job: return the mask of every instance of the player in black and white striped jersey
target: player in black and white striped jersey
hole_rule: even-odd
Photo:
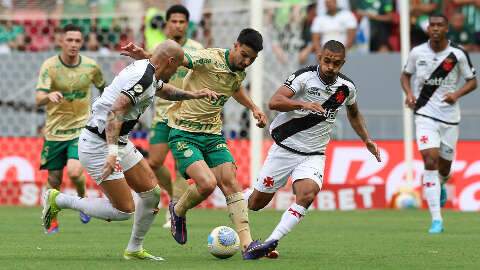
[[[428,233],[441,233],[443,229],[443,220],[441,214],[441,207],[446,201],[446,191],[443,184],[448,180],[459,134],[460,110],[458,99],[472,91],[477,87],[477,82],[474,69],[467,52],[447,39],[448,21],[444,15],[432,15],[429,19],[428,33],[429,41],[413,48],[409,55],[406,65],[401,76],[401,83],[406,96],[406,104],[415,112],[416,138],[418,147],[424,160],[423,189],[432,218],[432,223]],[[457,88],[462,76],[467,81],[459,88]],[[413,90],[410,83],[411,75],[415,75]]]
[[[342,107],[346,105],[348,118],[353,128],[363,141],[368,149],[376,158],[380,162],[379,150],[368,134],[363,117],[359,112],[356,100],[357,91],[353,82],[339,71],[345,62],[345,48],[343,44],[337,41],[331,40],[324,44],[321,53],[319,65],[304,68],[292,74],[278,90],[271,99],[269,105],[270,109],[282,112],[273,121],[270,128],[270,132],[274,142],[270,149],[264,164],[254,185],[254,189],[248,200],[249,209],[257,211],[265,207],[272,199],[276,191],[287,183],[288,177],[292,178],[296,200],[283,215],[279,223],[267,240],[279,240],[289,232],[302,218],[320,190],[323,180],[325,156],[324,152],[330,139],[330,134],[338,112]],[[268,257],[273,257],[279,253],[274,252]]]

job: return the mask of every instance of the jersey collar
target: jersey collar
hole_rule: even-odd
[[[337,81],[338,79],[338,75],[336,76],[334,81],[333,82],[329,84],[323,81],[323,80],[320,75],[320,67],[321,66],[317,65],[317,75],[320,81],[326,86],[330,86],[334,85]]]
[[[234,72],[235,69],[234,68],[230,63],[229,60],[230,49],[226,49],[225,54],[225,58],[228,68],[229,66],[230,71]]]
[[[63,62],[63,61],[60,56],[59,54],[58,57],[58,58],[62,65],[63,65],[68,68],[73,68],[77,67],[81,64],[82,60],[82,56],[80,54],[79,57],[79,62],[77,64],[73,65],[69,65]]]

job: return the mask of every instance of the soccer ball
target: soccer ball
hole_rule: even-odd
[[[412,191],[402,191],[397,194],[394,198],[394,207],[398,209],[412,209],[419,208],[421,203],[419,196],[416,192]]]
[[[240,248],[240,240],[238,235],[235,230],[229,227],[225,226],[221,226],[214,228],[208,237],[208,249],[211,254],[216,257],[221,259],[225,259],[230,257],[234,255]]]

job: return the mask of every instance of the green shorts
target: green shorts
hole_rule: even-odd
[[[168,143],[169,134],[171,129],[167,124],[166,122],[158,122],[151,127],[150,132],[150,136],[149,143],[152,144],[164,144]]]
[[[43,146],[42,150],[41,155],[40,169],[55,170],[62,170],[66,166],[68,159],[74,159],[78,160],[78,138],[66,141],[51,141],[45,140]]]
[[[202,133],[197,133],[184,131],[172,128],[169,137],[169,146],[176,161],[177,167],[179,171],[185,179],[189,178],[186,173],[186,169],[195,162],[200,160],[204,160],[210,168],[215,167],[224,163],[230,162],[234,163],[235,161],[228,148],[225,139],[222,135]]]

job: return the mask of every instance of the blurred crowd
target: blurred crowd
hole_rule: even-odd
[[[230,9],[237,4],[248,7],[249,0],[187,0],[179,1],[157,0],[11,0],[0,0],[0,53],[7,53],[13,51],[44,51],[58,49],[60,28],[69,23],[73,23],[82,27],[86,41],[83,50],[105,52],[118,51],[121,46],[131,41],[142,43],[148,49],[165,39],[162,29],[164,22],[164,12],[169,5],[177,3],[184,3],[193,15],[189,27],[189,36],[198,40],[205,46],[211,46],[215,35],[212,34],[212,16],[216,16],[212,10],[220,3],[230,3]],[[352,51],[363,52],[383,52],[398,51],[400,47],[399,14],[398,5],[402,0],[274,0],[264,1],[266,34],[271,40],[272,49],[279,60],[285,58],[286,51],[297,50],[300,64],[314,61],[314,53],[326,40],[333,39],[341,41]],[[451,27],[449,34],[450,39],[470,51],[480,51],[480,0],[410,0],[411,14],[411,36],[412,46],[426,41],[427,37],[425,33],[429,14],[443,13],[449,18]]]

